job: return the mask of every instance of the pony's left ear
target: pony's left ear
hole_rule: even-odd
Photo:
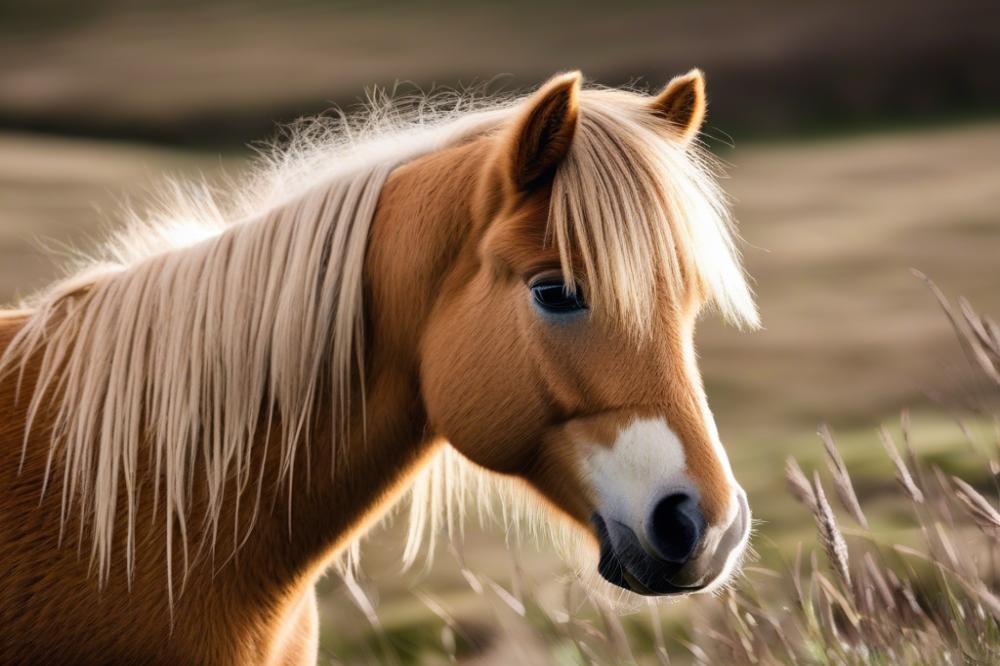
[[[686,142],[691,141],[697,134],[701,127],[705,117],[706,109],[705,81],[703,73],[698,69],[693,69],[686,74],[673,78],[659,94],[651,101],[651,107],[654,113],[666,120],[679,138]]]
[[[558,166],[567,155],[575,132],[579,115],[579,98],[582,76],[578,71],[555,76],[545,83],[525,104],[524,109],[514,123],[508,151],[509,159],[508,174],[517,191],[526,192],[551,178]]]

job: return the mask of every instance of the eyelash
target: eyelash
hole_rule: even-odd
[[[552,276],[538,279],[529,286],[535,304],[546,312],[554,314],[567,314],[588,309],[582,290],[578,284],[574,287],[572,294],[561,277]]]

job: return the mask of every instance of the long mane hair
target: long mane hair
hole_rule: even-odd
[[[43,412],[53,414],[47,474],[63,473],[62,522],[75,510],[91,530],[90,560],[103,581],[110,571],[113,538],[126,538],[128,575],[134,568],[139,456],[149,456],[155,502],[163,501],[168,568],[175,525],[186,555],[190,520],[203,520],[213,540],[225,501],[248,501],[259,509],[263,468],[252,470],[250,448],[270,421],[280,414],[280,476],[290,487],[303,447],[347,445],[347,421],[364,379],[363,267],[370,226],[383,185],[394,168],[413,159],[505,126],[518,99],[477,99],[454,94],[401,105],[381,100],[362,116],[301,124],[283,148],[268,150],[246,181],[223,197],[203,185],[172,185],[168,203],[151,213],[130,215],[125,230],[105,247],[104,256],[27,302],[28,319],[0,360],[0,375],[23,371],[30,358],[41,358],[40,373],[31,395],[24,441]],[[572,148],[553,179],[548,238],[559,248],[565,273],[586,275],[593,303],[632,331],[645,331],[653,291],[695,281],[727,318],[752,326],[758,319],[735,246],[728,207],[705,152],[665,137],[628,92],[592,89],[582,93],[580,122]],[[481,494],[483,483],[470,480],[457,454],[446,447],[414,481],[409,537],[403,559],[413,563],[426,537],[459,522],[463,493]],[[333,441],[310,442],[310,422],[320,410],[331,410],[337,427]],[[208,490],[206,516],[191,516],[191,489],[195,474]],[[114,534],[116,512],[123,501],[129,513],[125,536]],[[228,479],[237,479],[237,498],[223,497]],[[574,253],[584,266],[572,266]]]

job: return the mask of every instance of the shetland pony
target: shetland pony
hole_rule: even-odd
[[[0,316],[0,663],[313,664],[317,657],[316,578],[415,481],[413,543],[455,508],[444,499],[461,484],[447,472],[456,462],[528,492],[550,524],[569,525],[599,574],[621,588],[649,596],[712,590],[730,576],[747,542],[750,516],[745,494],[734,479],[704,395],[692,341],[697,315],[710,302],[735,322],[756,326],[757,314],[735,249],[726,204],[695,141],[705,112],[703,75],[694,71],[673,80],[658,95],[582,87],[579,73],[556,76],[528,98],[446,113],[418,112],[407,119],[389,109],[366,125],[307,130],[253,179],[236,201],[222,207],[206,189],[185,190],[165,213],[136,224],[109,249],[109,258],[50,288],[23,308]]]

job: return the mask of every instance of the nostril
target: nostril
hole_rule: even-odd
[[[671,563],[682,564],[690,559],[698,546],[704,529],[704,519],[698,506],[697,497],[682,492],[672,494],[660,500],[654,508],[650,520],[648,534],[651,544],[661,558]]]

